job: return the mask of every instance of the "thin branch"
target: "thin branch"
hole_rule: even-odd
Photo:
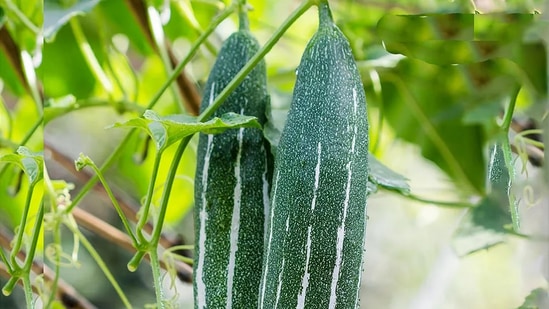
[[[201,102],[201,97],[199,93],[195,84],[188,78],[186,73],[183,71],[177,76],[176,82],[181,93],[185,100],[185,107],[188,113],[195,116],[199,114],[199,110]],[[171,64],[173,68],[177,68],[176,67],[179,62],[174,53],[173,50],[166,40],[166,47]]]
[[[104,221],[77,207],[73,209],[72,214],[79,225],[95,233],[101,237],[121,247],[132,254],[137,252],[130,239],[127,235]],[[191,281],[182,279],[183,278],[192,278],[192,268],[187,264],[180,262],[175,262],[175,267],[178,277],[185,281],[190,283]],[[167,271],[170,268],[162,261],[160,261],[160,266]],[[145,255],[145,259],[149,260],[149,255]]]
[[[22,62],[20,56],[20,50],[8,31],[6,27],[0,27],[0,49],[6,57],[17,77],[17,78],[26,91],[30,93],[30,88],[26,80]]]

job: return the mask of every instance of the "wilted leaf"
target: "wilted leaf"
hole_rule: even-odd
[[[200,132],[207,134],[214,134],[221,133],[228,129],[244,127],[245,128],[255,128],[262,129],[256,117],[241,115],[234,113],[228,113],[224,114],[220,117],[216,117],[206,122],[198,122],[196,118],[186,115],[171,115],[162,117],[151,110],[147,110],[144,115],[144,118],[135,118],[122,123],[116,123],[111,127],[135,127],[143,129],[151,136],[155,143],[159,151],[163,150],[178,140],[195,133]]]

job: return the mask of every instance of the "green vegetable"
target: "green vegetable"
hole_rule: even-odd
[[[250,301],[258,298],[263,250],[265,215],[269,206],[270,175],[268,162],[269,150],[261,130],[254,128],[238,128],[214,135],[200,134],[197,155],[197,166],[195,182],[195,229],[194,288],[195,308],[250,308]],[[246,63],[259,49],[258,43],[247,29],[246,23],[241,23],[241,29],[229,37],[223,45],[207,81],[201,107],[202,112],[206,109]],[[263,61],[254,68],[243,82],[226,100],[213,116],[220,116],[228,112],[257,117],[261,125],[266,121],[265,109],[269,99],[266,87],[266,69]]]
[[[365,97],[362,82],[347,39],[333,22],[327,2],[323,1],[319,6],[320,25],[318,30],[306,47],[297,71],[297,80],[289,113],[277,150],[268,223],[259,302],[259,308],[335,308],[348,309],[357,307],[360,282],[365,231],[366,203],[368,176],[368,130]]]

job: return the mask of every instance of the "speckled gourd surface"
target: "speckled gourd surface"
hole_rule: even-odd
[[[241,128],[214,135],[200,134],[197,152],[197,167],[195,179],[195,206],[194,210],[195,228],[194,287],[195,308],[250,308],[250,302],[254,303],[258,296],[263,250],[265,213],[269,205],[269,180],[267,158],[269,151],[261,130],[252,128]],[[240,30],[229,37],[224,43],[207,81],[200,110],[205,110],[259,48],[257,41],[247,30]],[[266,71],[264,62],[260,62],[213,115],[219,116],[227,112],[232,112],[257,117],[262,125],[266,122],[265,109],[269,99],[266,88]]]
[[[347,39],[334,23],[327,2],[321,2],[319,9],[320,24],[317,32],[307,45],[297,71],[297,79],[290,111],[277,149],[266,238],[263,271],[258,308],[333,308],[348,309],[358,307],[358,297],[362,267],[363,247],[365,236],[366,203],[368,170],[368,130],[365,95],[359,73]]]

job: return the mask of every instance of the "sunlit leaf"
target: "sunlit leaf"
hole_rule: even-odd
[[[16,165],[24,171],[28,178],[30,183],[35,183],[42,179],[43,175],[43,170],[42,170],[44,161],[42,153],[35,153],[31,151],[25,147],[19,147],[16,154],[7,154],[1,157],[0,158],[0,162],[4,162],[14,164]]]
[[[144,115],[144,118],[135,118],[123,123],[116,123],[111,127],[134,127],[143,129],[153,138],[158,150],[163,150],[178,140],[190,135],[200,132],[208,134],[214,134],[221,133],[228,129],[244,127],[245,128],[262,128],[256,117],[240,115],[235,113],[228,113],[224,114],[220,117],[216,117],[206,122],[198,122],[196,118],[186,115],[171,115],[162,117],[151,110],[147,110]]]

